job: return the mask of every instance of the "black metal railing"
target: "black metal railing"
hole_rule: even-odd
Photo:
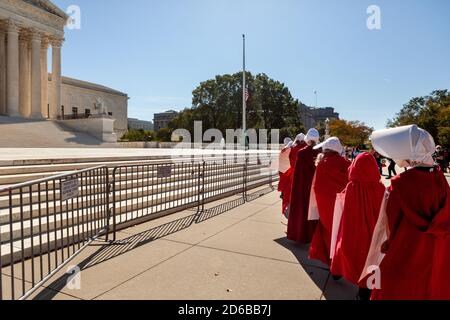
[[[25,299],[35,292],[41,285],[59,271],[83,249],[93,241],[102,236],[107,241],[111,232],[115,241],[116,231],[134,225],[187,209],[197,210],[191,223],[197,223],[205,211],[205,204],[233,195],[239,195],[241,205],[248,200],[247,191],[268,184],[271,188],[273,182],[278,176],[278,171],[271,168],[271,158],[263,154],[245,155],[227,155],[203,158],[193,158],[177,161],[121,166],[110,169],[104,166],[79,171],[0,189],[0,300]]]
[[[241,194],[245,203],[248,190],[252,189],[265,184],[272,186],[274,176],[278,176],[278,171],[270,170],[271,159],[262,157],[260,155],[248,156],[225,155],[217,157],[199,160],[195,159],[188,161],[142,165],[122,166],[114,168],[111,181],[112,201],[114,240],[117,229],[121,229],[179,211],[196,207],[199,213],[203,212],[205,203],[211,202],[232,195]]]
[[[71,114],[58,116],[58,120],[70,120],[85,119],[92,118],[92,115],[90,114],[82,113],[79,113],[75,114]]]
[[[84,170],[12,186],[0,189],[0,300],[26,299],[47,280],[62,268],[85,247],[103,233],[107,236],[110,216],[109,209],[109,176],[107,167],[98,167]]]
[[[124,166],[120,166],[113,169],[112,176],[112,186],[113,220],[114,232],[119,224],[124,227],[131,220],[135,225],[138,219],[146,220],[150,216],[153,218],[163,212],[167,214],[198,205],[201,185],[200,181],[201,177],[201,163],[166,163],[142,165]]]

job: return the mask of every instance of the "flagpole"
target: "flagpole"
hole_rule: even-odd
[[[243,83],[243,120],[242,118],[243,141],[244,149],[246,150],[246,101],[246,78],[245,53],[245,34],[243,34]]]

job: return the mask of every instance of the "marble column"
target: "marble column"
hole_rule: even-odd
[[[47,60],[48,54],[48,40],[45,38],[43,38],[41,44],[41,64],[40,62],[41,70],[41,112],[44,118],[49,118],[48,101],[48,64]]]
[[[52,78],[53,96],[53,100],[50,107],[50,119],[56,119],[60,113],[61,103],[61,49],[63,40],[59,39],[53,39],[51,43],[52,45]]]
[[[31,84],[29,56],[29,40],[27,36],[21,35],[19,42],[19,82],[20,86],[19,91],[19,107],[20,113],[22,117],[29,117],[31,113],[31,107],[30,92]]]
[[[41,105],[41,97],[42,90],[41,83],[41,34],[34,30],[32,34],[31,41],[31,118],[36,119],[43,119]]]
[[[3,30],[0,29],[0,115],[5,115],[6,113],[6,47],[5,43],[6,39],[6,36]]]
[[[7,114],[10,116],[20,116],[19,103],[19,28],[17,24],[11,21],[8,21],[7,26],[8,29],[7,34],[7,99]]]

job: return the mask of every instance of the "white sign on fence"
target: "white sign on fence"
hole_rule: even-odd
[[[61,185],[61,200],[64,201],[77,197],[79,194],[79,180],[77,179],[71,179],[69,180],[63,181]]]

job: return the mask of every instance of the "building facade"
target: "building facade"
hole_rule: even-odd
[[[310,111],[312,111],[312,115],[316,123],[316,124],[320,122],[324,122],[328,119],[330,120],[339,119],[339,113],[336,113],[334,108],[328,107],[326,108],[314,108]]]
[[[154,115],[154,129],[155,131],[159,131],[160,129],[167,128],[171,120],[172,121],[178,114],[178,112],[171,110],[162,113],[158,113]]]
[[[65,13],[48,1],[2,0],[0,4],[0,66],[1,70],[0,89],[0,113],[4,115],[42,119],[48,103],[50,104],[49,110],[50,118],[57,119],[58,108],[61,104],[61,49],[64,39],[64,27],[68,18]],[[53,89],[55,93],[52,100],[48,102],[47,59],[47,55],[50,48],[52,52],[52,67]]]
[[[146,121],[133,118],[128,118],[128,129],[138,130],[151,131],[155,128],[154,127],[153,122],[149,121]]]
[[[63,11],[47,0],[1,0],[0,5],[0,115],[41,120],[47,119],[54,120],[61,119],[66,114],[95,112],[94,105],[102,105],[112,113],[115,120],[115,131],[119,134],[127,130],[127,110],[128,98],[126,94],[98,85],[78,80],[62,77],[61,68],[61,49],[64,42],[64,30],[68,17]],[[49,50],[51,50],[51,67],[47,62]],[[50,76],[47,72],[51,69]]]
[[[340,117],[339,113],[336,113],[334,108],[329,107],[325,108],[319,108],[309,107],[304,104],[299,104],[299,116],[302,122],[307,129],[316,127],[319,123],[324,122],[328,119],[330,120],[337,119]]]
[[[115,90],[104,86],[88,82],[66,77],[62,77],[62,93],[61,106],[58,115],[59,119],[67,118],[86,117],[104,112],[115,119],[114,126],[114,131],[119,138],[128,131],[128,98],[127,94]],[[54,94],[49,91],[50,98]],[[51,76],[48,81],[51,83]]]

